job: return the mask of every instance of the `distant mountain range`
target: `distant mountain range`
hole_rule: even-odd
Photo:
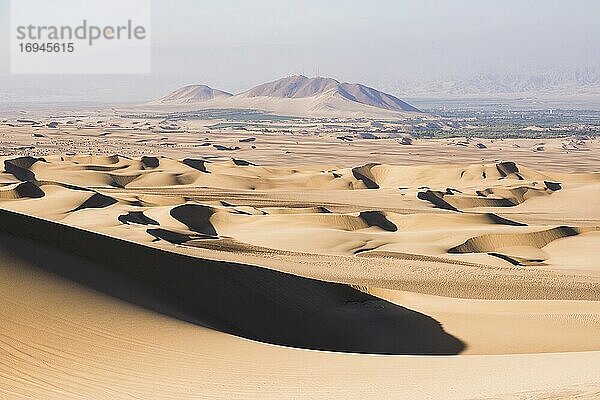
[[[336,115],[336,106],[357,116],[363,113],[413,112],[414,107],[399,99],[505,98],[510,99],[529,98],[559,100],[565,103],[590,104],[596,109],[600,103],[600,64],[573,69],[500,73],[466,73],[462,75],[447,74],[420,78],[400,73],[395,77],[389,77],[372,83],[377,89],[358,84],[341,83],[332,78],[308,78],[302,75],[289,77],[257,86],[245,92],[235,95],[203,85],[191,85],[183,87],[158,100],[144,105],[179,108],[190,107],[217,107],[219,102],[225,102],[222,107],[252,108],[257,105],[283,113],[287,109],[301,113],[303,107],[308,107],[304,113],[311,115]],[[123,78],[115,76],[100,76],[93,80],[80,76],[71,76],[59,80],[30,76],[4,76],[0,76],[0,106],[9,103],[36,103],[83,102],[115,104],[133,102],[156,95],[158,87],[165,88],[164,83],[159,85],[153,78],[140,76]],[[364,106],[374,107],[365,110]]]
[[[510,97],[521,96],[567,98],[575,96],[592,97],[600,97],[600,66],[596,68],[586,68],[564,71],[551,71],[531,73],[485,73],[476,74],[466,77],[447,77],[435,79],[428,79],[387,82],[383,85],[388,91],[400,92],[407,97],[444,98],[451,97],[463,97],[467,96],[486,97],[501,95]]]
[[[336,117],[394,117],[413,116],[421,111],[394,96],[358,83],[342,83],[332,78],[318,77],[311,78],[301,75],[295,75],[259,85],[236,95],[202,85],[191,85],[180,88],[151,103],[152,106],[182,106],[186,107],[255,109],[295,116]]]

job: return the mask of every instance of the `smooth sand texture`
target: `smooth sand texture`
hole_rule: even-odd
[[[417,357],[357,355],[298,350],[253,342],[163,316],[102,294],[44,271],[46,257],[33,262],[27,253],[41,254],[60,260],[62,265],[77,268],[95,268],[80,259],[26,241],[17,246],[3,235],[0,256],[0,311],[3,321],[2,328],[0,376],[0,398],[17,399],[159,398],[170,399],[193,398],[428,398],[453,399],[476,398],[574,398],[593,398],[599,394],[598,352],[496,356]],[[153,294],[118,275],[101,272],[96,276],[114,281],[115,292],[135,293],[138,298],[153,298]]]
[[[358,141],[349,147],[326,138],[313,138],[315,147],[297,145],[289,159],[280,149],[298,138],[262,138],[242,143],[238,134],[221,138],[222,145],[261,146],[244,152],[257,157],[229,157],[212,146],[195,149],[220,158],[193,156],[184,142],[164,151],[171,157],[110,155],[45,155],[61,145],[35,147],[30,156],[7,155],[0,158],[0,209],[0,238],[0,308],[3,317],[0,389],[6,398],[334,398],[597,398],[600,394],[600,265],[596,253],[600,245],[600,178],[595,150],[578,152],[577,163],[550,163],[572,155],[559,152],[559,140],[546,145],[548,157],[539,163],[537,152],[516,150],[511,158],[494,156],[507,153],[491,144],[490,160],[476,160],[483,153],[434,141],[408,146],[430,156],[429,163],[407,152],[397,157],[370,154],[373,140]],[[138,132],[120,138],[134,150]],[[26,142],[21,126],[10,140]],[[99,131],[90,127],[90,142]]]

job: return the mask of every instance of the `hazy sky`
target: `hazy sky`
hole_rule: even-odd
[[[535,71],[560,71],[587,66],[600,66],[600,0],[510,0],[496,1],[474,0],[421,1],[415,0],[219,0],[154,0],[152,4],[152,75],[8,75],[7,45],[9,30],[9,0],[0,0],[0,63],[0,98],[25,98],[35,89],[46,99],[81,99],[107,101],[132,101],[153,98],[184,84],[199,83],[234,92],[246,89],[255,84],[292,74],[331,76],[340,80],[387,86],[415,79],[442,79],[449,76],[467,76],[478,73],[515,73]]]

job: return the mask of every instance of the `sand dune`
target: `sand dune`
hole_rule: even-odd
[[[597,229],[597,225],[558,227],[554,224],[527,223],[505,214],[505,210],[527,207],[530,201],[545,199],[551,202],[554,197],[588,185],[591,178],[555,191],[539,184],[542,179],[560,180],[539,172],[508,163],[474,166],[441,166],[436,169],[419,167],[399,167],[371,164],[353,168],[323,169],[294,169],[263,167],[240,161],[177,160],[153,157],[134,159],[113,156],[104,160],[61,157],[47,157],[43,160],[5,159],[5,173],[17,179],[34,178],[20,184],[34,185],[38,199],[6,202],[8,208],[116,235],[135,235],[151,243],[158,239],[182,245],[191,240],[195,249],[216,246],[197,242],[203,238],[217,240],[220,249],[225,241],[232,239],[240,246],[250,249],[254,246],[280,251],[350,256],[374,251],[408,253],[496,267],[512,267],[524,261],[544,264],[543,248],[553,241]],[[363,207],[361,199],[367,194],[371,205],[381,191],[397,201],[397,206],[380,209]],[[305,203],[285,200],[300,189],[304,190]],[[118,168],[121,176],[134,177],[128,182],[115,180],[114,169],[96,168],[99,166]],[[160,226],[148,228],[136,220],[153,220]],[[487,191],[490,198],[477,195],[481,186]],[[15,184],[8,184],[3,191],[9,194]],[[274,230],[286,233],[275,237],[270,233]],[[26,163],[18,171],[14,167],[17,163]],[[315,194],[320,200],[305,202]],[[264,206],[277,201],[280,207]],[[130,226],[121,230],[123,220]],[[491,200],[478,204],[479,199]],[[91,184],[80,186],[85,180]]]
[[[520,265],[522,261],[536,262],[540,263],[545,260],[544,252],[539,251],[549,244],[559,239],[565,238],[578,235],[582,233],[593,231],[600,231],[600,227],[592,228],[576,228],[565,226],[538,231],[526,233],[498,234],[491,234],[479,236],[471,238],[459,245],[448,250],[449,253],[486,253],[498,256],[516,265]]]
[[[125,276],[98,267],[77,257],[30,242],[25,242],[3,235],[0,244],[0,313],[6,323],[2,325],[2,363],[0,367],[0,396],[11,399],[154,398],[168,399],[224,397],[253,399],[301,397],[314,398],[438,398],[442,399],[501,398],[594,398],[600,391],[598,370],[592,367],[598,362],[599,352],[586,352],[501,356],[427,357],[377,356],[308,351],[269,345],[242,339],[166,316],[174,310],[158,307],[157,294]],[[94,271],[94,282],[106,281],[105,289],[112,289],[107,295],[85,286],[90,276],[77,271]],[[159,313],[132,304],[137,302],[153,303]],[[61,277],[66,271],[71,273],[69,280]],[[432,379],[432,370],[440,372]]]
[[[7,199],[30,198],[38,198],[44,196],[44,192],[34,183],[30,181],[22,182],[21,183],[11,184],[4,186],[0,190],[0,199]]]
[[[181,311],[176,316],[188,314],[194,323],[239,336],[276,344],[306,348],[364,353],[401,354],[456,354],[464,348],[460,341],[444,333],[439,323],[424,315],[392,304],[344,285],[313,280],[252,266],[206,260],[163,251],[34,218],[0,210],[3,231],[13,235],[22,236],[84,258],[125,275],[160,293],[170,307]],[[192,210],[179,208],[173,215],[188,215]],[[90,282],[98,290],[103,290],[101,282]]]
[[[263,166],[251,159],[195,157],[55,156],[0,158],[0,263],[3,285],[17,285],[13,299],[2,303],[2,312],[14,322],[24,306],[51,319],[44,321],[28,316],[19,324],[1,329],[9,348],[6,355],[20,366],[1,375],[9,394],[75,398],[78,392],[94,397],[129,394],[145,397],[149,389],[141,384],[150,377],[160,384],[159,397],[191,397],[189,393],[211,396],[223,385],[240,389],[239,397],[257,396],[235,384],[240,373],[258,385],[263,373],[273,375],[266,397],[279,397],[275,389],[284,385],[304,385],[319,375],[299,366],[305,362],[322,362],[340,373],[327,374],[331,396],[403,397],[461,398],[519,396],[597,395],[600,312],[600,265],[594,255],[600,241],[600,179],[596,173],[569,174],[537,170],[508,160],[484,163],[401,166],[367,162],[351,166]],[[76,363],[92,383],[85,387],[70,375],[68,363]],[[65,354],[47,351],[67,336],[75,343]],[[545,364],[544,374],[536,381],[523,368]],[[223,358],[209,375],[199,378],[193,369],[206,371],[217,356]],[[444,371],[436,382],[423,378],[429,367]],[[151,347],[143,351],[146,329],[156,333]],[[46,372],[23,353],[52,366]],[[191,390],[185,394],[172,382],[185,382]],[[43,305],[63,301],[70,305],[63,309]],[[19,290],[40,290],[27,300]],[[367,393],[357,374],[373,384]],[[69,320],[78,327],[77,334],[69,333]],[[112,325],[104,329],[109,314],[114,314]],[[188,352],[181,363],[172,355]],[[54,288],[66,288],[59,299]],[[347,353],[386,354],[374,357]],[[34,376],[35,384],[24,383],[28,376]],[[124,360],[122,364],[111,362],[112,356]],[[405,379],[412,384],[389,385]],[[51,382],[50,390],[40,380]]]

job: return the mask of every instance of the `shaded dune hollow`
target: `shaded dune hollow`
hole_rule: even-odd
[[[156,311],[199,325],[242,337],[268,343],[310,349],[377,354],[448,355],[460,353],[466,346],[463,342],[446,332],[436,320],[426,315],[383,300],[346,285],[307,278],[250,265],[210,260],[174,253],[7,210],[0,210],[0,229],[4,235],[2,250],[30,260],[40,267],[101,291]],[[151,301],[147,296],[136,297],[126,285],[120,293],[113,287],[114,277],[109,280],[100,279],[100,270],[123,276],[122,282],[134,281],[153,294]],[[175,212],[176,216],[187,221],[189,225],[208,234],[209,227],[203,224],[206,218],[188,219],[191,209],[181,208]],[[138,214],[129,214],[126,221],[153,224],[150,220]],[[374,219],[376,224],[386,224],[376,215],[365,215],[366,219]],[[81,269],[93,264],[88,274]],[[17,245],[5,245],[12,240]]]
[[[22,181],[31,181],[35,180],[35,174],[29,169],[37,162],[45,162],[44,158],[36,158],[27,156],[25,157],[20,157],[7,160],[4,161],[4,167],[5,171],[13,175],[18,179]]]
[[[459,212],[466,209],[485,207],[513,207],[523,203],[530,198],[549,195],[562,189],[561,183],[550,180],[543,174],[526,168],[521,168],[511,161],[506,161],[493,164],[472,165],[462,168],[450,165],[445,171],[438,170],[436,174],[419,167],[404,167],[384,165],[376,163],[370,163],[352,168],[351,172],[354,179],[360,184],[352,187],[370,189],[391,188],[399,184],[401,189],[407,189],[411,187],[419,187],[417,198],[430,203],[436,208]],[[446,182],[468,188],[461,190],[449,187],[442,189],[431,189],[431,185],[438,187]],[[471,189],[474,183],[478,185],[491,185],[481,189]]]
[[[527,245],[532,247],[541,248],[555,240],[576,235],[594,228],[576,228],[564,226],[536,232],[517,234],[488,234],[475,237],[469,239],[460,245],[449,249],[448,253],[461,253],[492,252],[498,250],[499,248],[520,245]]]
[[[529,198],[551,194],[556,191],[561,190],[560,183],[544,181],[544,188],[521,186],[510,188],[488,188],[484,190],[476,190],[474,194],[465,194],[461,193],[457,194],[453,190],[449,188],[445,191],[428,190],[417,193],[417,198],[431,203],[438,208],[454,211],[458,211],[465,209],[483,207],[513,207],[523,203]]]
[[[499,258],[517,266],[535,265],[544,262],[546,257],[542,249],[547,245],[554,241],[565,238],[579,235],[583,233],[596,231],[600,230],[600,227],[578,227],[561,226],[535,232],[507,234],[488,234],[470,238],[463,243],[448,250],[448,253],[454,254],[477,253],[484,253]]]
[[[39,198],[44,197],[45,193],[40,189],[38,185],[31,181],[27,181],[16,184],[13,184],[5,186],[0,187],[0,200],[7,200],[25,198]]]

